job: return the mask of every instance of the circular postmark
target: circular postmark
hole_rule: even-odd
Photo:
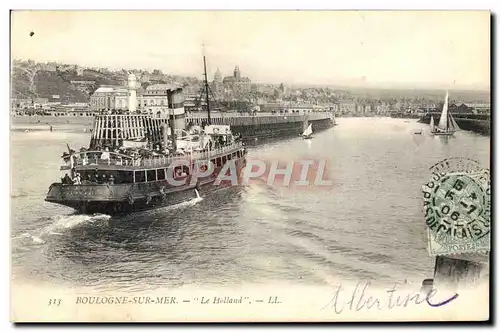
[[[480,171],[484,169],[479,162],[471,158],[457,157],[450,157],[452,158],[447,158],[431,166],[429,169],[432,173],[455,172],[459,172],[463,171],[467,172]]]
[[[479,162],[464,158],[460,159],[456,158],[447,160],[430,167],[433,172],[432,177],[423,187],[425,219],[428,230],[431,254],[456,253],[475,252],[489,250],[490,218],[491,207],[490,188],[490,175],[488,170],[480,168]]]

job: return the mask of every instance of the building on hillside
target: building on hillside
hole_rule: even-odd
[[[33,100],[29,98],[12,98],[11,101],[11,107],[12,109],[21,110],[27,108],[33,107]]]
[[[150,114],[157,114],[163,112],[167,112],[169,107],[168,106],[168,91],[174,88],[180,88],[180,85],[164,84],[154,84],[149,86],[148,86],[141,97],[138,97],[140,101],[139,104],[139,109],[147,112]]]
[[[419,105],[419,108],[425,111],[426,112],[433,112],[437,109],[438,105],[434,103],[428,103],[430,104],[425,104]]]
[[[88,103],[72,103],[68,104],[62,104],[55,107],[55,111],[70,116],[89,116],[93,114],[93,112],[90,107]]]
[[[110,111],[115,109],[115,90],[119,89],[122,87],[110,86],[101,86],[93,93],[90,99],[90,109],[93,111]]]
[[[226,76],[222,81],[223,87],[223,91],[224,99],[240,99],[251,91],[251,80],[247,77],[242,77],[240,70],[238,66],[236,66],[233,72],[233,76]]]
[[[33,107],[36,109],[42,109],[43,107],[43,105],[47,104],[49,101],[49,99],[47,98],[34,98],[33,103]]]
[[[456,112],[459,113],[472,113],[472,109],[464,103],[462,103],[458,106],[457,107]]]
[[[155,115],[166,114],[170,108],[177,109],[184,108],[184,101],[183,94],[177,92],[173,98],[177,99],[169,105],[169,91],[177,91],[182,88],[177,84],[153,84],[148,86],[144,91],[142,88],[134,88],[132,92],[130,86],[102,86],[93,93],[90,99],[90,111],[95,112],[125,111],[140,112]],[[133,107],[129,104],[131,101],[136,104]],[[130,95],[134,92],[134,96]],[[180,109],[175,112],[180,112]]]
[[[264,112],[272,112],[270,113],[280,112],[284,111],[286,109],[285,105],[284,105],[280,103],[261,103],[259,106],[261,111]]]
[[[491,104],[489,103],[465,103],[466,106],[470,109],[472,113],[479,114],[490,114],[491,112]]]
[[[352,100],[340,100],[336,103],[337,107],[336,106],[335,111],[340,115],[342,115],[347,114],[352,115],[356,114],[356,102]]]
[[[303,114],[313,112],[320,112],[324,111],[328,108],[327,107],[310,104],[294,103],[286,106],[285,111],[288,113],[296,113]]]
[[[215,96],[216,99],[222,99],[224,91],[223,81],[221,72],[220,71],[218,67],[217,70],[214,75],[214,78],[212,82],[211,87],[212,92]]]
[[[117,87],[114,91],[114,109],[121,111],[122,110],[128,110],[129,108],[128,104],[129,94],[128,89],[124,87]]]
[[[374,111],[376,115],[381,115],[385,116],[389,115],[389,106],[388,104],[383,102],[383,103],[376,105]]]
[[[57,107],[61,105],[61,102],[49,102],[43,105],[42,104],[42,109],[47,111],[56,109]]]

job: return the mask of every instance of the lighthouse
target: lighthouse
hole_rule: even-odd
[[[137,101],[137,97],[136,93],[137,89],[137,81],[136,77],[132,72],[128,77],[128,90],[129,94],[128,99],[129,112],[131,113],[135,113],[136,111]]]

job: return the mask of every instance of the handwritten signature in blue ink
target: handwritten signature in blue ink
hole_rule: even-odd
[[[359,282],[351,294],[344,292],[344,288],[340,284],[336,289],[331,299],[322,309],[329,307],[334,310],[338,314],[342,313],[344,309],[359,311],[363,309],[370,309],[374,308],[378,310],[387,309],[392,309],[396,307],[406,307],[412,304],[418,305],[425,302],[431,307],[441,307],[453,301],[458,297],[458,293],[445,300],[437,303],[432,303],[431,300],[436,294],[437,290],[433,289],[426,294],[418,293],[396,293],[397,283],[392,288],[385,291],[382,296],[369,295],[368,292],[370,285],[370,281],[363,284]]]

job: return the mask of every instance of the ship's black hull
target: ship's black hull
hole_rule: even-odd
[[[221,168],[216,168],[214,172],[211,176],[200,179],[193,183],[188,179],[183,186],[165,189],[166,180],[156,182],[115,185],[64,185],[60,183],[53,183],[49,189],[49,192],[45,201],[66,206],[75,209],[78,213],[89,214],[99,213],[111,215],[119,215],[171,206],[190,201],[199,197],[202,197],[221,186],[225,186],[231,183],[226,180],[221,181],[218,185],[215,184]],[[236,169],[238,173],[238,177],[246,163],[244,156],[236,161]]]
[[[141,198],[137,199],[132,202],[128,201],[81,201],[77,200],[73,201],[70,200],[56,203],[73,208],[79,213],[88,214],[100,213],[110,215],[122,215],[136,212],[149,210],[172,206],[195,199],[200,195],[201,197],[207,190],[200,190],[197,196],[197,189],[193,188],[169,194],[165,196],[153,196],[149,198]]]

